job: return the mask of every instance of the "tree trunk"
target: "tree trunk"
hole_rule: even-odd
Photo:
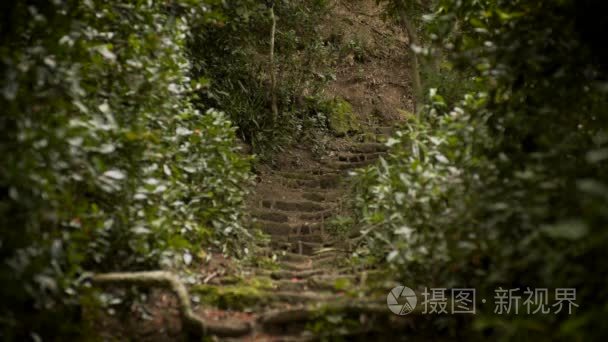
[[[272,22],[270,41],[269,71],[270,77],[270,88],[272,116],[273,122],[276,122],[278,118],[278,109],[276,91],[276,77],[274,55],[275,45],[276,23],[276,17],[274,11],[274,5],[270,7],[270,14]]]
[[[415,97],[414,102],[414,110],[418,115],[418,103],[423,101],[423,91],[420,74],[420,67],[418,57],[415,51],[411,50],[410,53],[412,54],[411,63],[412,85],[414,92]],[[408,35],[410,47],[413,46],[420,46],[420,42],[417,35],[415,29],[409,20],[405,12],[405,10],[401,10],[400,16],[400,20]]]

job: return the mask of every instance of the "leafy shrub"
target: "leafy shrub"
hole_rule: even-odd
[[[79,303],[83,272],[150,268],[159,265],[178,265],[205,246],[214,243],[225,250],[238,252],[247,235],[240,223],[241,207],[248,178],[248,162],[236,153],[234,129],[224,114],[213,110],[202,112],[193,106],[195,92],[203,86],[189,77],[190,65],[185,48],[189,33],[188,18],[176,14],[202,15],[200,5],[191,5],[189,1],[174,2],[172,7],[156,2],[129,1],[125,2],[90,1],[44,2],[7,2],[1,6],[8,19],[0,25],[2,35],[0,103],[4,110],[0,120],[0,153],[4,158],[0,172],[0,218],[2,266],[0,276],[3,285],[1,330],[5,339],[22,338],[31,332],[48,336],[67,334],[71,319],[56,320],[59,316],[48,313]]]
[[[576,288],[578,309],[573,315],[477,316],[475,327],[494,338],[517,340],[534,338],[543,340],[598,339],[607,334],[599,318],[605,316],[608,293],[604,287],[606,266],[598,261],[606,258],[606,214],[608,207],[606,161],[608,106],[605,83],[607,70],[600,57],[606,53],[590,32],[602,32],[606,22],[596,17],[606,9],[597,2],[440,1],[434,12],[431,28],[436,37],[446,37],[458,26],[459,32],[444,44],[450,62],[465,74],[475,77],[479,91],[465,96],[463,101],[446,100],[432,91],[421,121],[411,118],[407,126],[390,142],[393,147],[386,161],[359,172],[356,206],[368,236],[367,252],[381,256],[412,283],[431,285],[477,287],[479,297],[492,297],[495,288]]]

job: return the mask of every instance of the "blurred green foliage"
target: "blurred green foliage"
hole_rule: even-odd
[[[211,106],[226,112],[238,128],[238,136],[253,147],[254,151],[263,159],[268,159],[292,142],[310,140],[316,128],[327,125],[326,119],[318,114],[321,99],[315,96],[324,84],[331,79],[331,63],[336,57],[337,47],[324,41],[319,27],[327,13],[327,0],[317,0],[273,1],[277,20],[277,29],[275,41],[275,71],[277,75],[277,93],[279,117],[274,121],[271,109],[269,58],[271,23],[267,3],[250,0],[228,0],[210,6],[211,10],[218,13],[217,17],[203,19],[193,23],[194,38],[190,47],[196,77],[203,77],[212,80],[204,96],[199,103],[204,107]]]
[[[389,156],[380,163],[358,173],[355,206],[368,240],[361,253],[379,256],[413,286],[476,287],[480,298],[493,298],[495,288],[577,288],[577,308],[573,314],[521,315],[501,316],[489,313],[476,316],[474,327],[478,338],[513,340],[599,340],[608,334],[602,319],[608,311],[606,248],[608,244],[608,171],[606,167],[608,135],[608,74],[605,43],[596,35],[606,31],[606,4],[598,1],[447,1],[423,2],[429,6],[429,14],[420,17],[425,23],[421,29],[429,48],[442,52],[446,62],[462,76],[443,88],[455,90],[448,97],[431,87],[428,91],[427,105],[420,119],[411,117],[399,133],[387,143],[392,146]],[[463,85],[458,96],[458,81]]]
[[[241,224],[241,209],[249,180],[249,162],[237,153],[234,128],[224,113],[194,105],[208,81],[192,77],[187,45],[191,38],[189,22],[213,16],[205,2],[195,1],[8,1],[1,4],[0,47],[0,154],[3,159],[0,169],[0,280],[2,284],[0,333],[4,340],[21,340],[33,333],[48,339],[78,333],[71,324],[78,321],[77,305],[85,271],[136,270],[189,264],[202,248],[215,246],[227,253],[242,254],[249,234]]]

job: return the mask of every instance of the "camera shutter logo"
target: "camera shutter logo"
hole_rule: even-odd
[[[414,310],[417,304],[417,297],[414,291],[408,287],[404,286],[397,286],[390,291],[387,296],[387,305],[389,309],[395,314],[400,315],[404,315],[408,314]],[[399,299],[402,299],[400,304]]]

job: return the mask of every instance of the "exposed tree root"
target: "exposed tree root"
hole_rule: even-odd
[[[223,324],[204,320],[193,312],[189,295],[187,289],[177,276],[169,272],[161,271],[152,271],[148,272],[136,272],[114,273],[99,274],[95,275],[91,278],[93,283],[102,286],[127,286],[132,285],[150,287],[157,287],[169,289],[177,296],[180,314],[184,330],[189,334],[196,336],[215,335],[221,337],[234,337],[246,335],[251,332],[252,328],[251,324],[243,323]]]

